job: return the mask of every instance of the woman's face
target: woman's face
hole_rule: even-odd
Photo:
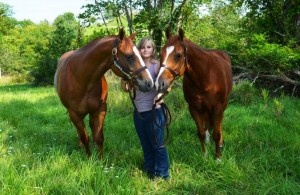
[[[147,58],[151,58],[153,53],[153,49],[154,49],[150,41],[146,41],[145,44],[140,50],[141,55],[143,59]]]

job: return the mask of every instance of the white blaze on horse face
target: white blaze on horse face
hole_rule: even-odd
[[[133,48],[133,51],[138,58],[140,62],[140,63],[143,67],[146,66],[141,56],[139,51],[135,45]],[[148,69],[146,69],[146,71],[149,77],[152,78],[152,77]],[[151,78],[152,81],[151,86],[155,85],[154,84],[152,79]]]
[[[173,51],[175,47],[174,46],[170,46],[166,48],[166,55],[165,59],[163,63],[163,64],[167,65],[166,64],[168,57],[172,51]],[[163,70],[161,67],[155,83],[156,88],[158,89],[159,84],[158,83],[158,79],[161,75],[165,69],[165,67]]]
[[[169,54],[173,51],[175,47],[174,46],[170,46],[166,48],[166,56],[164,61],[163,64],[166,64]]]
[[[135,45],[133,48],[133,51],[138,58],[142,66],[146,66],[140,54],[140,53],[136,47]]]

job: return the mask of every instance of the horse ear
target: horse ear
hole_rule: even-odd
[[[182,28],[179,28],[178,32],[180,40],[183,40],[184,36],[184,30],[183,32]]]
[[[123,26],[119,31],[119,36],[120,40],[124,40],[123,39],[125,36],[125,32]]]
[[[136,33],[131,34],[129,37],[131,40],[134,40],[136,36]]]
[[[165,34],[168,40],[171,36],[170,27],[166,27],[168,28],[166,29]]]

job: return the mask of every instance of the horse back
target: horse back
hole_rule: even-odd
[[[226,88],[226,96],[228,96],[232,89],[233,82],[232,77],[232,69],[231,60],[228,54],[225,52],[221,50],[213,50],[210,52],[215,53],[217,60],[218,58],[218,64],[220,65],[220,69],[224,72],[223,73],[221,76],[221,77],[225,83],[224,84]]]

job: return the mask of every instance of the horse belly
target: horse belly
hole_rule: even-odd
[[[226,98],[227,98],[224,92],[223,87],[215,83],[208,84],[204,84],[204,82],[199,80],[195,79],[193,81],[185,77],[183,80],[183,90],[185,99],[188,104],[200,112],[209,112],[211,113],[215,108],[217,105],[218,107],[223,104],[224,104]]]

